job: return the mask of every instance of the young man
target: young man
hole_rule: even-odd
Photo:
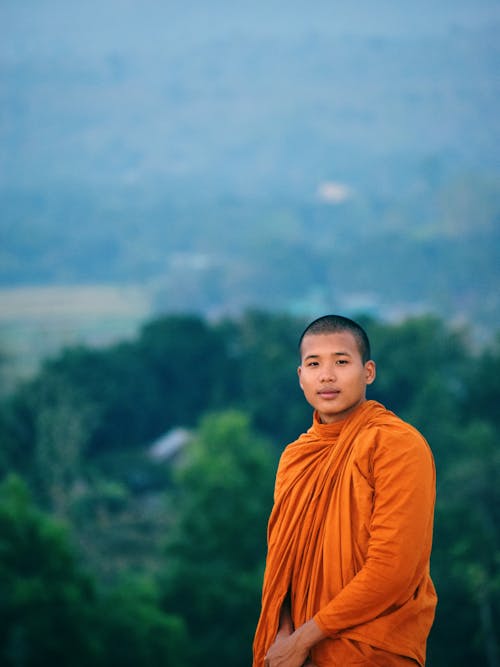
[[[300,340],[301,361],[298,371],[300,386],[314,410],[312,427],[283,451],[276,478],[275,501],[268,525],[268,551],[262,598],[262,609],[254,642],[254,667],[321,667],[357,665],[393,667],[425,664],[426,640],[432,625],[437,598],[429,573],[435,494],[435,470],[432,454],[422,434],[375,401],[366,401],[366,387],[375,381],[376,370],[366,332],[351,319],[329,314],[308,325]]]

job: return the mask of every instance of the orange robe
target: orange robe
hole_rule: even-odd
[[[296,628],[312,618],[328,637],[313,648],[310,656],[318,667],[335,665],[335,638],[343,637],[362,642],[395,654],[409,657],[424,666],[426,642],[433,620],[437,598],[429,573],[435,497],[435,467],[430,449],[420,432],[374,401],[366,401],[342,423],[321,424],[315,412],[312,427],[284,450],[277,472],[274,505],[268,525],[268,550],[262,597],[262,609],[254,641],[254,667],[262,667],[265,654],[277,635],[281,605],[289,591],[292,619]]]

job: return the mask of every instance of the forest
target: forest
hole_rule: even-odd
[[[296,379],[297,341],[305,323],[300,317],[249,309],[245,314],[212,321],[194,314],[171,314],[146,322],[136,338],[101,348],[82,346],[65,349],[44,363],[37,375],[21,384],[0,403],[0,661],[5,667],[36,667],[48,664],[75,667],[248,666],[259,605],[265,550],[265,534],[278,458],[284,446],[311,425],[311,410],[304,400]],[[438,480],[432,571],[439,597],[436,620],[429,639],[427,664],[433,667],[482,665],[496,667],[500,664],[500,472],[498,390],[500,371],[500,334],[479,345],[468,328],[452,326],[431,314],[389,323],[367,315],[358,318],[369,332],[379,375],[369,394],[419,428],[428,440],[435,456]]]

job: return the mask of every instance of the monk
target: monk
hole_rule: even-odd
[[[311,322],[301,337],[298,377],[306,399],[314,409],[312,427],[283,451],[276,476],[274,504],[268,524],[268,549],[262,596],[262,609],[255,636],[253,667],[347,667],[351,665],[397,667],[425,664],[426,642],[433,621],[437,599],[429,571],[435,498],[435,467],[430,449],[422,434],[377,402],[366,399],[366,387],[375,381],[376,369],[366,332],[355,322],[339,315],[328,315]]]

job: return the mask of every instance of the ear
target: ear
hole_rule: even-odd
[[[376,365],[374,361],[372,360],[368,360],[370,361],[366,362],[364,367],[365,369],[365,374],[366,384],[369,385],[373,383],[376,377]]]
[[[302,368],[300,365],[297,369],[297,371],[299,379],[299,384],[301,388],[302,390],[303,388],[301,381],[300,382]]]

